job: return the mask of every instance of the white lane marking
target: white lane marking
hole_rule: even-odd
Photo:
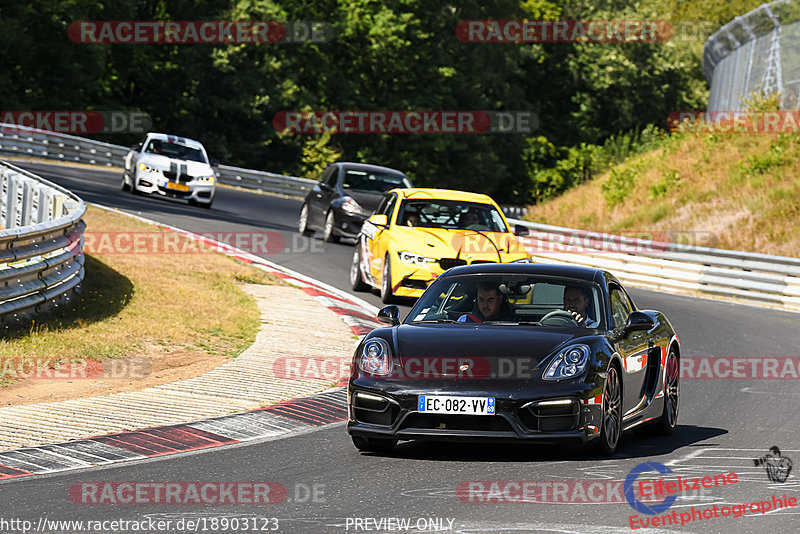
[[[684,456],[666,463],[663,465],[670,466],[674,466],[681,462],[690,460],[699,456],[709,449],[705,448],[701,448],[703,449],[698,449],[690,452]]]

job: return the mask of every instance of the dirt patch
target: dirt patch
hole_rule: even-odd
[[[148,349],[146,354],[139,354],[126,358],[104,360],[103,365],[112,378],[68,378],[26,379],[4,388],[0,388],[0,406],[10,406],[49,402],[55,402],[139,390],[150,387],[200,375],[230,360],[230,356],[212,355],[198,351],[176,350],[172,351],[166,350],[162,347],[153,347]]]

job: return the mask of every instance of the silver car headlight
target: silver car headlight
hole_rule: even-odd
[[[345,196],[343,199],[341,207],[345,211],[352,214],[359,214],[365,216],[372,214],[359,205],[357,201],[351,197]]]
[[[391,350],[388,343],[384,339],[376,337],[366,341],[361,350],[361,354],[358,358],[358,365],[360,370],[371,375],[385,376],[390,374],[392,369],[392,359]]]
[[[431,263],[435,263],[437,260],[433,258],[423,256],[423,255],[408,251],[399,251],[398,254],[399,258],[402,263],[421,265],[423,265]]]
[[[194,177],[197,182],[204,183],[214,184],[216,180],[215,176],[213,175],[207,175],[203,176]]]
[[[587,345],[580,344],[573,345],[559,352],[547,368],[542,377],[547,380],[557,380],[576,377],[586,370],[590,353],[590,349]]]

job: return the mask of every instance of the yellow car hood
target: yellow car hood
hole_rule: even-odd
[[[501,261],[513,261],[522,257],[530,257],[512,233],[479,231],[460,229],[450,229],[415,227],[396,227],[393,233],[399,250],[405,250],[433,258],[460,258],[468,260],[483,259],[490,261],[498,261],[498,249]]]

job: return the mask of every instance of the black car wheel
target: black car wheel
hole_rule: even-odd
[[[668,353],[665,369],[666,377],[665,376],[664,405],[662,415],[655,427],[656,432],[661,435],[667,435],[671,434],[677,424],[679,405],[679,361],[673,350]]]
[[[300,234],[306,235],[310,235],[314,232],[308,227],[308,219],[309,215],[308,211],[308,207],[307,203],[302,205],[298,225],[298,230]]]
[[[351,436],[354,445],[359,451],[380,453],[389,451],[395,447],[397,443],[397,439],[377,438],[370,438],[359,436]]]
[[[333,210],[332,210],[327,213],[323,234],[323,240],[326,242],[331,242],[336,243],[340,240],[340,236],[334,234],[335,223]]]
[[[380,290],[380,294],[383,304],[392,304],[396,301],[393,291],[391,273],[390,258],[388,254],[385,257]]]
[[[619,375],[616,367],[612,364],[608,369],[603,392],[602,405],[603,413],[598,448],[599,453],[606,456],[613,454],[616,450],[619,440],[621,432],[621,387]]]
[[[127,182],[125,177],[124,174],[122,180],[121,185],[121,189],[123,192],[127,192],[131,190],[131,187]]]
[[[353,291],[366,291],[370,288],[363,280],[363,276],[361,270],[361,266],[360,243],[357,243],[355,248],[352,262],[350,270],[350,280]]]

